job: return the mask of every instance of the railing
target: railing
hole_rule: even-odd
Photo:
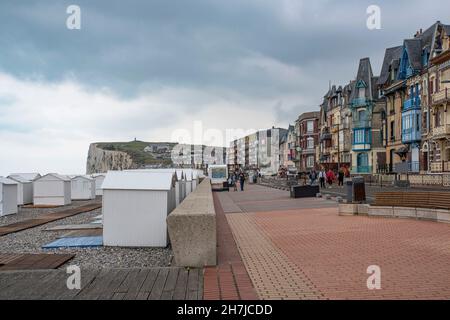
[[[382,174],[393,173],[393,168],[392,164],[383,164],[381,165],[377,165],[377,170],[375,171],[379,174]]]
[[[351,173],[354,174],[365,174],[372,173],[372,166],[356,166],[352,168]]]
[[[450,172],[450,161],[436,161],[430,163],[430,171],[433,173]]]
[[[369,104],[369,100],[368,99],[364,97],[365,98],[356,98],[352,100],[352,106],[354,107],[358,107],[365,106]]]
[[[356,120],[354,121],[353,122],[353,128],[370,128],[371,126],[371,121],[369,120]]]
[[[448,101],[450,97],[449,96],[448,88],[445,88],[445,89],[438,92],[434,94],[433,94],[432,98],[432,102],[434,103],[445,102],[443,101]]]
[[[441,126],[433,128],[433,132],[432,135],[436,137],[437,136],[450,135],[450,125],[443,125],[445,126]]]
[[[311,149],[304,149],[302,150],[302,154],[313,154],[315,153],[315,149],[313,148],[309,148]]]
[[[407,173],[411,172],[418,173],[420,170],[420,163],[417,161],[414,161],[410,162],[403,162],[395,164],[394,165],[394,172],[399,173]]]
[[[403,106],[403,111],[408,111],[406,110],[421,108],[421,100],[419,96],[413,98],[405,100]]]
[[[412,142],[419,141],[422,139],[421,132],[418,128],[408,128],[402,130],[402,141],[403,143],[407,143]]]
[[[321,141],[327,140],[331,140],[332,139],[332,135],[329,133],[322,133],[320,137]]]
[[[443,166],[443,162],[441,161],[437,162],[431,162],[430,165],[430,171],[434,173],[442,172]]]

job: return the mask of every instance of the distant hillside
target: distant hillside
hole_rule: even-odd
[[[109,170],[116,170],[133,169],[149,167],[168,167],[173,165],[171,157],[171,152],[178,143],[160,142],[130,141],[132,142],[104,142],[92,143],[89,148],[86,168],[87,174],[102,172],[106,172]]]

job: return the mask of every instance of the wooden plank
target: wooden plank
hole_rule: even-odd
[[[203,275],[204,270],[203,269],[199,269],[199,275],[198,288],[198,292],[197,299],[199,300],[203,300],[204,280],[204,273]]]
[[[189,270],[188,283],[186,297],[187,300],[197,300],[198,298],[198,293],[199,269],[191,269]]]
[[[188,278],[189,270],[183,268],[179,270],[179,275],[177,281],[176,287],[174,291],[173,298],[175,300],[184,300],[186,297]]]
[[[124,299],[127,300],[135,300],[139,292],[145,281],[150,270],[148,269],[141,269],[138,274],[128,288],[128,291]]]
[[[86,287],[78,294],[77,293],[76,299],[87,300],[93,300],[98,298],[103,290],[108,287],[116,275],[118,271],[113,269],[101,269],[91,283]]]
[[[107,300],[112,299],[117,288],[119,288],[123,281],[124,281],[128,274],[129,270],[123,269],[119,269],[118,271],[117,269],[117,273],[115,276],[109,284],[107,288],[105,288],[98,298],[98,299],[103,300]]]
[[[138,269],[131,269],[128,274],[127,276],[121,284],[115,291],[116,292],[120,292],[127,293],[129,288],[135,280],[136,278],[139,274],[140,270]]]
[[[61,225],[50,227],[42,231],[55,231],[84,230],[98,229],[102,229],[102,227],[101,225],[93,224],[69,224],[67,225]]]
[[[112,298],[112,300],[123,300],[126,294],[127,293],[121,292],[118,292],[114,293],[114,294]]]
[[[161,297],[169,271],[169,269],[165,268],[164,268],[159,271],[157,278],[155,282],[148,298],[150,300],[159,300]]]
[[[48,269],[55,269],[72,259],[76,255],[72,254],[17,254],[15,259],[13,255],[9,256],[8,261],[5,260],[6,263],[0,267],[0,271],[11,270],[25,270]]]
[[[81,273],[81,288],[80,290],[76,289],[71,290],[67,288],[67,286],[63,287],[62,291],[60,291],[58,296],[57,299],[64,300],[73,299],[77,299],[78,295],[79,295],[87,288],[89,288],[96,278],[100,272],[100,270],[89,269],[87,270],[82,270]],[[69,275],[66,274],[65,283]]]
[[[68,209],[54,213],[44,214],[36,218],[21,221],[0,227],[0,236],[6,235],[12,233],[14,233],[55,221],[72,216],[82,213],[89,212],[102,207],[101,203],[96,203],[84,205],[76,208]]]
[[[160,270],[160,268],[153,268],[148,270],[147,276],[145,280],[140,289],[140,291],[137,296],[138,301],[139,300],[147,300],[152,290]]]
[[[173,298],[174,292],[176,285],[178,277],[179,272],[179,268],[171,268],[169,271],[163,291],[163,292],[161,296],[161,300],[172,300]]]

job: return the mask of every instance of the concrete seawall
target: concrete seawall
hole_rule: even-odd
[[[217,261],[216,252],[217,243],[216,234],[216,217],[213,200],[210,179],[206,178],[198,185],[195,191],[190,194],[184,200],[167,218],[168,230],[176,265],[186,267],[194,267],[215,266]]]

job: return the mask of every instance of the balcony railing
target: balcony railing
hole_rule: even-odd
[[[414,142],[421,141],[422,137],[421,130],[417,128],[408,128],[402,130],[402,143],[409,143]]]
[[[403,111],[405,111],[413,109],[420,109],[421,107],[421,100],[419,96],[413,98],[405,100],[403,106]]]
[[[369,104],[369,100],[368,99],[364,97],[365,98],[356,98],[352,100],[352,107],[360,107],[367,106]]]
[[[433,104],[449,101],[450,95],[448,88],[446,88],[434,94],[433,93],[432,100]]]
[[[310,149],[306,148],[308,149],[303,149],[302,152],[302,154],[315,154],[315,149],[313,148],[308,148]]]
[[[321,142],[322,141],[326,140],[330,140],[332,139],[332,135],[329,133],[322,133],[320,137]]]
[[[371,121],[369,120],[356,120],[354,121],[353,122],[353,128],[370,128],[371,126]]]
[[[443,137],[450,135],[450,125],[443,125],[445,126],[441,126],[433,128],[432,134],[434,138]]]

